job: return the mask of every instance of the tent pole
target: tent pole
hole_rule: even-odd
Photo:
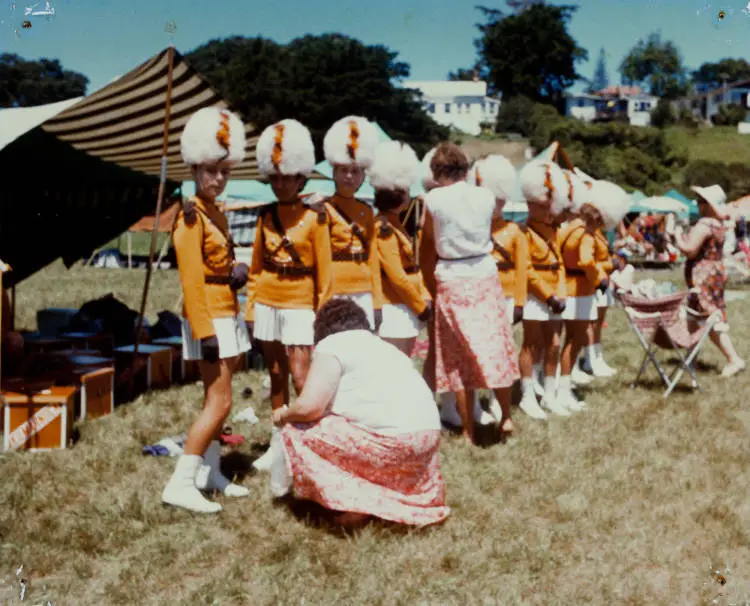
[[[169,135],[169,130],[171,114],[171,101],[173,84],[174,50],[173,42],[169,47],[167,52],[168,62],[167,83],[163,137],[160,182],[157,196],[154,226],[152,231],[150,249],[143,291],[134,342],[134,348],[129,380],[129,395],[133,395],[136,362],[145,312],[152,271],[153,258],[155,253],[157,239],[159,218],[166,187],[168,159]]]

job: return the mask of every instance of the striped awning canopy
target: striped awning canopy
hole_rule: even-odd
[[[197,110],[209,106],[229,108],[227,103],[184,59],[176,50],[168,48],[113,82],[64,110],[41,125],[42,129],[77,149],[103,160],[144,174],[160,176],[167,89],[169,53],[173,53],[173,86],[171,98],[167,176],[169,180],[179,182],[191,179],[189,167],[183,164],[180,153],[180,136],[189,117]],[[255,150],[259,132],[253,125],[246,124],[247,149],[245,161],[233,169],[231,179],[259,179]]]

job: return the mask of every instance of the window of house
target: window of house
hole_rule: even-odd
[[[444,109],[446,114],[451,112],[451,105],[450,103],[446,103]]]
[[[585,107],[585,99],[581,98],[580,97],[577,101],[577,107],[581,108]]]
[[[429,103],[428,106],[428,111],[430,114],[434,114],[435,112],[435,104],[433,103]]]

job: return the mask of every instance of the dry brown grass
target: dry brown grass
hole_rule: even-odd
[[[145,395],[110,417],[81,425],[81,440],[72,450],[0,456],[0,581],[0,603],[15,603],[11,586],[20,563],[31,582],[27,604],[53,600],[57,605],[292,604],[709,604],[721,588],[710,581],[709,567],[731,568],[720,604],[750,600],[749,416],[742,393],[750,387],[750,372],[730,382],[715,376],[722,360],[709,346],[701,356],[704,393],[679,392],[665,402],[657,389],[627,389],[642,354],[620,312],[613,314],[605,342],[611,363],[623,370],[616,379],[588,390],[589,412],[540,424],[517,414],[518,436],[505,445],[473,450],[447,434],[441,447],[452,515],[442,527],[407,533],[373,525],[349,540],[296,520],[286,507],[273,504],[263,476],[251,475],[242,481],[254,491],[247,500],[226,501],[224,513],[203,518],[159,505],[160,492],[172,470],[174,459],[142,457],[141,446],[185,431],[201,402],[197,384]],[[77,269],[67,272],[54,265],[18,287],[20,324],[34,326],[34,310],[47,306],[75,305],[110,290],[130,305],[137,306],[143,271]],[[262,421],[256,428],[233,426],[248,438],[238,453],[253,456],[265,445],[270,427],[267,400],[252,399]],[[179,293],[174,271],[155,275],[150,313],[174,306]],[[745,301],[730,306],[730,317],[739,351],[749,358],[750,324],[744,319]],[[258,372],[236,377],[236,409],[245,407],[240,391],[249,384],[261,395]]]

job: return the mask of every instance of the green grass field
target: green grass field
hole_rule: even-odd
[[[750,136],[738,134],[737,127],[724,127],[702,128],[694,134],[682,127],[672,127],[667,130],[668,141],[677,147],[687,151],[689,161],[699,160],[728,163],[739,162],[745,162],[750,156]]]
[[[681,390],[665,401],[657,385],[632,390],[628,387],[643,353],[620,311],[612,314],[605,344],[610,363],[621,371],[611,382],[596,382],[586,395],[590,409],[567,419],[535,422],[516,412],[517,435],[506,444],[471,450],[461,440],[446,433],[440,450],[452,515],[443,526],[408,533],[373,524],[354,537],[343,538],[299,520],[285,507],[274,503],[267,489],[267,477],[251,473],[239,480],[253,490],[247,500],[223,500],[225,511],[214,517],[202,517],[160,505],[160,491],[173,470],[174,459],[141,456],[142,446],[185,431],[202,402],[200,384],[146,394],[106,418],[80,424],[81,440],[70,450],[0,455],[0,604],[19,604],[14,572],[21,564],[30,583],[25,603],[66,605],[140,605],[517,604],[731,604],[750,600],[750,448],[750,416],[743,393],[750,388],[749,372],[727,381],[716,375],[723,361],[710,346],[700,355],[701,394]],[[18,286],[18,325],[33,328],[37,308],[76,305],[110,291],[136,310],[145,271],[72,268],[69,272],[56,263]],[[248,372],[234,378],[235,411],[253,404],[262,421],[254,428],[232,423],[234,431],[246,435],[247,442],[224,460],[227,466],[245,466],[265,447],[270,431],[269,404],[258,372]],[[148,314],[175,308],[179,295],[176,272],[155,272]],[[730,303],[730,321],[740,354],[750,357],[746,301]],[[712,582],[710,568],[730,569],[724,588]],[[257,395],[247,400],[240,394],[249,385]],[[679,280],[679,274],[658,273],[656,278]],[[712,603],[721,589],[727,597]]]

